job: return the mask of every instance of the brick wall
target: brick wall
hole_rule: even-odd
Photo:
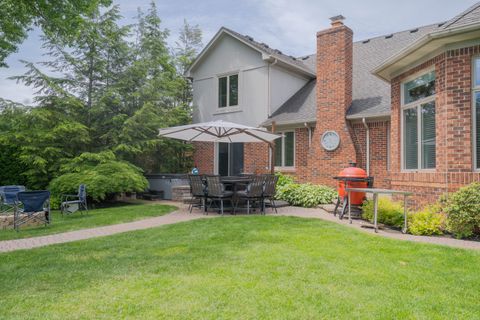
[[[388,121],[377,121],[373,122],[367,122],[369,129],[370,153],[369,151],[370,159],[370,170],[369,174],[375,178],[374,186],[380,188],[390,188],[390,173],[388,170],[388,160],[389,156],[388,151],[388,138],[390,122]],[[352,123],[352,138],[354,142],[356,151],[357,166],[366,170],[367,165],[366,152],[366,129],[363,123]]]
[[[193,155],[194,163],[199,170],[200,174],[214,174],[214,161],[215,157],[214,150],[214,142],[193,142],[194,149],[194,153]]]
[[[393,79],[391,84],[392,98],[391,133],[391,148],[392,188],[415,192],[411,204],[416,207],[435,201],[440,195],[454,191],[463,185],[480,180],[480,173],[474,171],[471,134],[472,112],[471,69],[473,56],[480,53],[480,46],[471,47],[448,51],[424,63]],[[427,171],[403,172],[401,168],[401,129],[400,125],[401,109],[401,84],[405,78],[430,67],[434,67],[436,75],[436,169]]]
[[[259,174],[268,173],[270,172],[269,161],[269,147],[267,143],[244,143],[244,172],[248,173]]]

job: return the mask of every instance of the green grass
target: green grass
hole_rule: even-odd
[[[480,252],[431,245],[398,241],[367,234],[328,222],[290,217],[243,216],[196,220],[163,227],[25,251],[0,254],[0,317],[7,319],[369,319],[477,319],[480,314]]]
[[[167,205],[153,204],[138,204],[125,204],[107,208],[91,210],[82,214],[79,212],[69,215],[62,216],[59,211],[52,211],[52,222],[49,226],[22,227],[19,232],[12,230],[0,230],[0,240],[4,240],[24,238],[51,234],[69,231],[121,223],[132,221],[155,216],[160,216],[173,211],[177,208],[176,207]]]

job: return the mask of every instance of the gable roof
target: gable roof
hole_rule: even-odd
[[[353,47],[353,65],[352,98],[352,104],[347,112],[347,119],[354,119],[368,117],[382,117],[390,115],[391,103],[391,91],[390,84],[384,81],[373,74],[372,70],[387,58],[425,35],[437,30],[442,24],[438,23],[391,34],[377,37],[361,41],[354,42]]]
[[[475,23],[478,23],[480,19],[480,2],[478,2],[463,12],[453,18],[446,23],[445,24],[443,28],[446,29],[461,27]]]
[[[277,60],[279,64],[311,77],[315,77],[316,76],[309,67],[295,57],[283,54],[280,50],[271,48],[266,44],[255,41],[251,36],[243,35],[225,27],[221,27],[220,29],[200,53],[187,70],[187,75],[190,75],[192,70],[193,70],[214,45],[216,41],[226,34],[240,41],[246,45],[259,52],[262,53],[262,59],[272,61]]]
[[[378,76],[388,81],[414,64],[428,56],[444,50],[447,45],[451,43],[471,41],[477,41],[480,37],[480,1],[460,14],[451,19],[438,28],[418,39],[412,43],[402,48],[380,63],[372,72]]]
[[[355,119],[379,117],[385,117],[390,115],[390,84],[380,79],[371,72],[378,64],[399,50],[425,35],[440,28],[444,24],[438,23],[391,34],[355,42],[353,44],[353,59],[352,104],[347,112],[347,119]],[[274,120],[277,124],[290,123],[299,123],[315,121],[316,117],[316,91],[312,81],[307,84],[275,111],[264,124],[269,126]],[[316,53],[299,59],[314,72],[316,72]]]

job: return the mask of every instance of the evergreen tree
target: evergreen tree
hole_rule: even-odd
[[[192,94],[192,86],[190,81],[185,78],[188,69],[203,46],[202,41],[202,32],[198,25],[191,26],[185,19],[184,23],[180,31],[179,38],[175,43],[176,45],[174,51],[176,62],[176,66],[179,73],[184,76],[179,99],[184,107],[191,112]]]

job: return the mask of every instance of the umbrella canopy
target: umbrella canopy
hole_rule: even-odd
[[[273,141],[282,136],[271,133],[263,129],[246,126],[239,124],[218,120],[216,121],[206,122],[160,129],[159,132],[159,136],[172,138],[192,142],[196,141],[200,142],[223,142],[232,143],[241,142],[245,143],[254,142],[265,142],[271,145]]]

